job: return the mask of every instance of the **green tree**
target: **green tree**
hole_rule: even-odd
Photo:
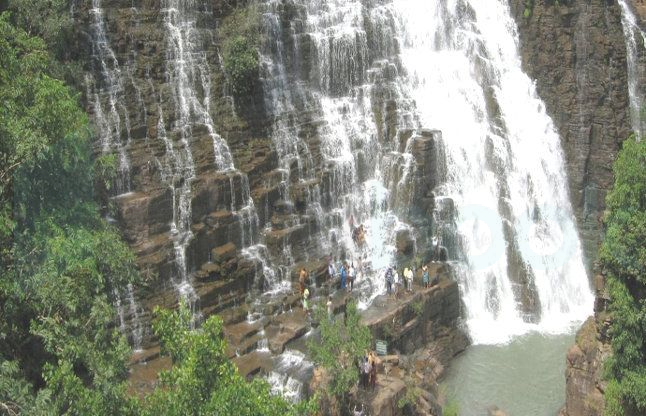
[[[78,54],[79,49],[79,25],[75,24],[74,13],[78,8],[79,1],[75,0],[5,0],[5,7],[11,14],[11,23],[23,30],[31,37],[41,38],[47,46],[47,50],[51,58],[47,71],[56,78],[64,79],[70,85],[79,86],[83,79],[82,72],[82,63]]]
[[[94,171],[86,116],[79,105],[77,97],[63,82],[48,75],[53,62],[44,42],[12,24],[7,13],[0,15],[0,211],[0,246],[2,261],[0,277],[0,407],[8,413],[37,414],[131,414],[136,403],[125,395],[126,361],[130,350],[115,326],[114,297],[124,286],[137,278],[133,256],[116,231],[101,219],[92,194]]]
[[[350,301],[346,306],[345,319],[333,319],[328,318],[325,306],[320,305],[316,308],[315,317],[319,324],[321,341],[308,340],[308,349],[315,363],[325,368],[330,376],[329,392],[343,405],[347,405],[348,392],[359,381],[359,374],[358,363],[370,346],[372,337],[369,329],[360,322],[361,318],[355,301]]]
[[[191,312],[183,303],[178,311],[160,310],[155,311],[157,318],[153,325],[154,332],[159,336],[162,353],[170,356],[173,363],[172,369],[161,374],[161,385],[144,401],[142,414],[151,416],[164,415],[236,415],[245,416],[266,415],[270,416],[289,415],[307,415],[315,409],[315,398],[296,405],[291,404],[281,397],[271,395],[269,386],[266,381],[257,378],[250,382],[245,381],[233,363],[227,358],[226,351],[227,344],[222,335],[222,320],[216,316],[209,317],[200,329],[191,329]]]
[[[606,364],[607,375],[610,381],[606,396],[606,413],[610,415],[635,414],[644,414],[646,410],[646,208],[646,142],[630,138],[625,141],[614,165],[615,183],[607,198],[607,210],[605,216],[606,233],[600,252],[600,267],[606,277],[610,298],[609,309],[612,315],[610,334],[613,354]]]

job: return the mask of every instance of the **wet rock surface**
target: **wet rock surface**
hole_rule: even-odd
[[[566,380],[566,403],[559,415],[564,416],[600,416],[604,414],[604,393],[607,382],[602,379],[604,362],[612,353],[609,339],[607,333],[610,323],[609,316],[606,310],[608,295],[606,291],[603,275],[597,275],[594,280],[596,294],[595,303],[595,314],[586,320],[576,334],[575,344],[571,346],[567,353],[565,374]]]
[[[601,236],[600,217],[605,208],[605,196],[612,184],[613,178],[611,167],[621,143],[630,133],[630,117],[626,65],[626,46],[622,30],[621,11],[618,3],[601,0],[560,2],[532,2],[531,17],[524,17],[525,1],[513,0],[511,6],[519,28],[520,48],[524,70],[535,81],[538,94],[542,99],[559,132],[565,157],[569,183],[562,186],[568,186],[577,221],[589,273],[597,252]]]
[[[404,292],[397,296],[384,296],[377,299],[372,306],[362,312],[362,320],[370,329],[375,339],[385,339],[388,343],[388,355],[382,357],[375,392],[355,388],[353,398],[359,406],[362,402],[374,414],[402,414],[397,402],[411,385],[417,386],[419,414],[439,414],[437,382],[451,358],[466,348],[469,342],[466,334],[459,329],[457,322],[460,316],[460,302],[457,284],[450,279],[450,269],[445,263],[429,263],[429,271],[440,274],[440,282],[429,288],[421,288],[421,276],[415,276],[413,292]],[[237,366],[241,374],[248,377],[270,377],[280,365],[283,354],[306,354],[302,357],[307,360],[306,339],[317,334],[310,317],[305,313],[295,286],[295,291],[279,296],[275,296],[264,315],[251,313],[249,305],[244,304],[226,309],[221,315],[224,321],[224,335],[228,343],[228,354]],[[153,347],[133,355],[129,381],[131,391],[141,394],[151,391],[156,386],[158,370],[170,368],[168,357],[159,357],[159,347]],[[327,298],[328,293],[332,293],[333,313],[341,320],[347,302],[353,298],[354,293],[336,290],[337,281],[324,281],[321,285],[310,284],[314,303]],[[320,369],[312,371],[311,363],[302,395],[314,390],[321,381]]]

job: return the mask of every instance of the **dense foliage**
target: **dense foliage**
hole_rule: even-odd
[[[345,404],[349,391],[359,381],[359,374],[358,363],[370,347],[372,338],[370,330],[360,322],[361,317],[357,308],[356,302],[351,301],[347,304],[344,318],[328,318],[325,306],[316,307],[315,317],[319,322],[321,340],[319,342],[312,340],[308,342],[308,348],[311,356],[315,363],[322,366],[330,376],[329,391],[340,403]]]
[[[222,322],[219,317],[213,316],[206,320],[200,329],[190,329],[191,314],[189,309],[182,305],[178,311],[157,311],[158,318],[154,325],[154,332],[159,335],[163,353],[171,356],[174,365],[170,371],[162,373],[160,386],[145,400],[141,414],[153,416],[164,415],[232,415],[245,416],[266,415],[270,416],[295,415],[308,415],[316,408],[314,400],[306,401],[293,405],[280,396],[272,396],[267,381],[257,378],[250,382],[244,380],[226,354],[226,343],[222,336]]]
[[[79,87],[83,79],[82,72],[82,64],[78,55],[79,48],[78,44],[80,37],[78,33],[79,25],[75,23],[73,16],[81,2],[77,0],[5,0],[4,4],[0,0],[0,12],[4,8],[11,13],[11,20],[15,27],[19,27],[32,37],[37,37],[44,41],[50,54],[53,58],[48,65],[48,72],[57,78],[65,80],[67,84]]]
[[[51,74],[52,56],[46,43],[14,26],[5,12],[0,18],[0,133],[0,232],[2,255],[0,282],[0,406],[8,414],[126,414],[131,404],[125,397],[126,360],[130,350],[115,326],[114,295],[136,278],[133,256],[115,231],[101,219],[92,197],[94,172],[86,117],[75,94]]]
[[[253,6],[247,6],[236,10],[224,19],[220,30],[223,40],[223,57],[224,69],[229,79],[233,94],[239,98],[243,98],[252,92],[258,80],[260,65],[259,53],[260,31],[259,11]]]
[[[612,314],[612,322],[610,332],[613,354],[606,364],[607,373],[610,381],[606,394],[606,413],[610,415],[637,414],[646,414],[646,142],[632,139],[626,140],[614,166],[615,184],[607,199],[607,210],[605,218],[606,234],[600,253],[600,265],[606,277],[611,300],[609,307]]]

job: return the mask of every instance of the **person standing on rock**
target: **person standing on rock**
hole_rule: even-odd
[[[341,290],[346,289],[347,271],[347,263],[346,263],[342,265],[340,273],[341,277]]]
[[[422,279],[424,287],[427,288],[429,287],[429,278],[430,278],[427,266],[425,264],[422,268]]]
[[[401,283],[401,282],[399,274],[396,268],[394,270],[393,280],[394,286],[394,295],[397,300]]]
[[[367,351],[362,359],[360,368],[361,374],[360,380],[362,388],[367,389],[369,385],[369,366],[368,353]]]
[[[378,364],[376,355],[375,354],[372,350],[369,354],[369,365],[370,363],[369,372],[369,384],[372,390],[374,390],[376,384],[377,374],[377,364]]]
[[[309,289],[305,288],[305,289],[302,295],[303,307],[305,313],[308,314],[309,314],[309,307],[308,302],[309,294]]]
[[[328,266],[328,279],[332,280],[333,279],[335,278],[336,272],[333,260],[331,254]]]
[[[352,262],[348,270],[349,289],[350,293],[353,289],[353,286],[356,275],[356,271]]]
[[[412,292],[413,278],[413,273],[411,269],[407,267],[406,267],[404,271],[404,277],[406,281],[407,290],[408,292]]]
[[[304,267],[300,269],[299,278],[300,295],[303,296],[306,284],[306,281],[308,277],[308,274]]]
[[[390,295],[392,294],[393,276],[393,271],[392,267],[389,266],[386,271],[385,273],[385,277],[387,290],[387,294]]]

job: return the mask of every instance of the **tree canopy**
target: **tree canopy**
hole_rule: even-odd
[[[606,277],[611,299],[609,309],[612,314],[610,333],[613,355],[605,364],[610,381],[606,394],[606,412],[610,415],[646,414],[646,150],[646,141],[636,141],[634,137],[625,141],[614,165],[615,183],[607,198],[607,211],[605,216],[606,234],[600,253],[600,267]]]

